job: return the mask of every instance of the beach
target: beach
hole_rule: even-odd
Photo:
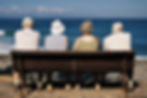
[[[0,0],[0,98],[147,98],[147,0],[113,0],[109,1],[103,0],[33,0]]]
[[[28,98],[91,98],[124,98],[124,93],[121,88],[122,87],[114,88],[109,88],[105,87],[99,90],[96,90],[92,88],[86,88],[78,89],[73,89],[69,91],[63,90],[65,89],[60,89],[56,88],[56,89],[52,91],[42,90],[41,91],[37,90],[36,90],[32,92],[28,95]],[[1,55],[0,58],[0,73],[1,71],[0,78],[0,98],[17,98],[18,94],[18,93],[12,84],[11,74],[8,74],[7,71],[12,65],[11,57],[8,55]],[[129,98],[147,98],[147,92],[146,94],[147,88],[147,68],[146,63],[147,65],[147,60],[145,59],[137,59],[135,60],[134,75],[134,80],[139,84],[134,91],[129,93]]]

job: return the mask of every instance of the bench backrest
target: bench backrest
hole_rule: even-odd
[[[13,51],[12,54],[14,68],[19,71],[36,71],[51,72],[57,70],[65,72],[87,72],[100,73],[104,73],[110,71],[130,71],[133,69],[134,57],[134,53],[133,51],[111,52],[59,52],[41,51]]]

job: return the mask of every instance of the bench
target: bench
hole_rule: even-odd
[[[49,77],[50,79],[50,74],[54,71],[58,71],[66,73],[67,77],[67,82],[70,82],[70,73],[72,72],[76,73],[77,77],[77,82],[80,82],[81,76],[82,73],[87,72],[93,73],[95,76],[100,75],[104,75],[109,72],[118,71],[116,72],[121,72],[123,77],[122,82],[123,88],[126,89],[127,87],[127,79],[131,79],[133,74],[134,58],[135,53],[133,51],[129,51],[109,52],[73,52],[65,51],[67,52],[47,51],[12,51],[12,55],[13,63],[15,70],[19,72],[23,81],[22,85],[25,86],[25,74],[30,71],[45,72],[49,73]],[[97,80],[98,79],[94,80],[97,81]]]

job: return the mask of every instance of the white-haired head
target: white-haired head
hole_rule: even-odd
[[[25,28],[32,28],[34,25],[34,20],[30,17],[25,17],[22,22],[22,27]]]
[[[123,32],[124,29],[123,24],[122,22],[115,22],[112,26],[112,33],[118,33]]]
[[[58,19],[57,19],[52,22],[50,32],[51,30],[51,34],[56,35],[60,35],[64,33],[65,29],[65,27],[63,23]]]

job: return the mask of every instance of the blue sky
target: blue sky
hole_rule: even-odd
[[[31,16],[40,18],[41,17],[51,18],[54,17],[63,17],[68,18],[73,17],[71,18],[78,17],[99,18],[147,18],[147,0],[0,0],[0,17],[18,17]]]

